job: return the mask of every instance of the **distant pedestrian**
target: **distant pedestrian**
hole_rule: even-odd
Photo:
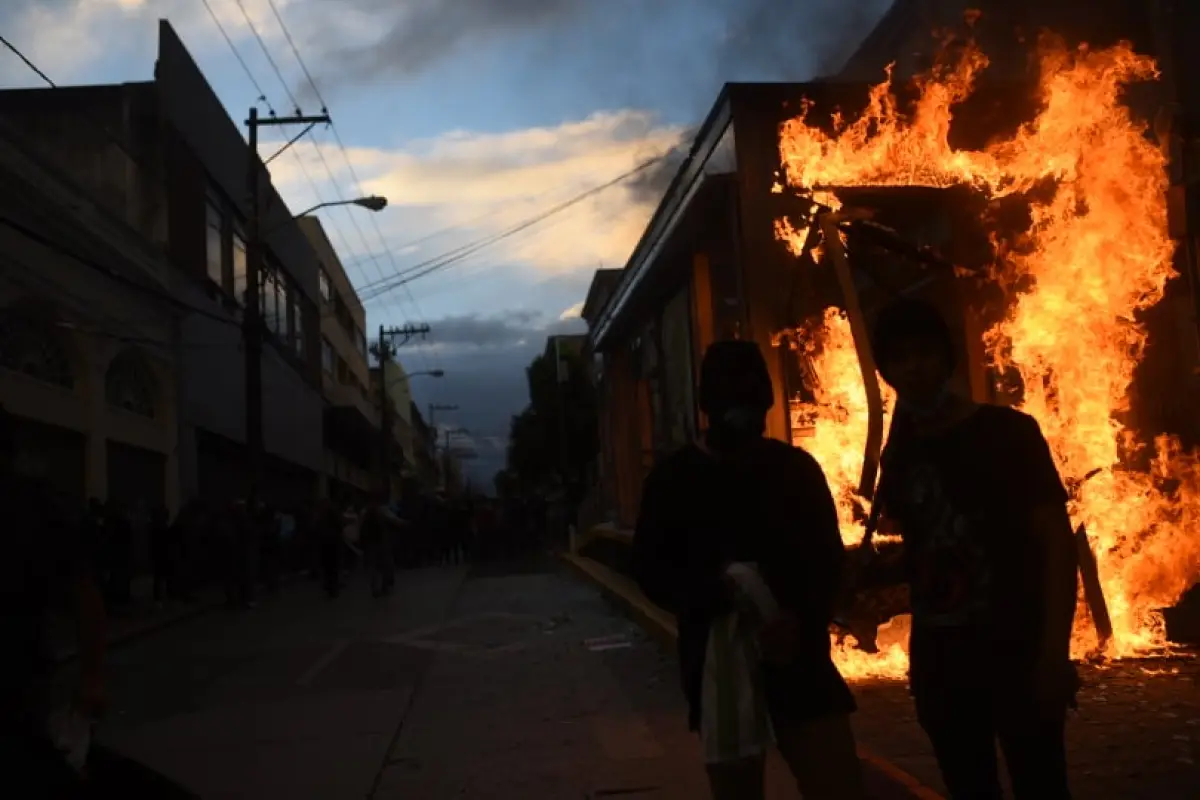
[[[378,598],[390,593],[394,585],[395,575],[395,562],[393,544],[398,531],[405,524],[385,505],[383,493],[373,494],[362,515],[360,525],[360,540],[367,568],[372,595]]]
[[[910,680],[920,723],[931,740],[946,785],[955,800],[997,800],[1002,797],[996,755],[997,739],[1002,750],[1017,799],[1062,800],[1069,798],[1064,737],[1065,718],[1079,684],[1068,654],[1076,599],[1076,550],[1066,506],[1067,496],[1049,448],[1035,419],[1012,409],[973,403],[952,390],[955,349],[948,326],[934,307],[907,300],[882,311],[874,334],[876,358],[881,375],[898,392],[897,418],[884,456],[879,496],[884,516],[902,533],[913,614]]]
[[[763,355],[753,342],[725,341],[711,345],[702,362],[699,403],[710,424],[704,443],[688,446],[658,462],[645,482],[633,545],[633,574],[650,600],[676,615],[682,680],[690,707],[690,727],[701,734],[714,800],[763,800],[765,750],[776,743],[806,800],[856,800],[863,797],[862,776],[849,719],[855,701],[831,659],[829,631],[844,555],[834,502],[820,466],[807,452],[764,436],[767,415],[775,397]]]

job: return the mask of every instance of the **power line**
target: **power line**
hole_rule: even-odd
[[[322,112],[328,114],[328,107],[311,73],[307,67],[291,34],[274,0],[268,0],[270,8],[284,35],[286,41],[300,66],[307,81],[313,91],[315,97],[321,105]]]
[[[247,24],[269,64],[283,88],[297,115],[300,115],[300,105],[291,89],[284,78],[282,72],[253,21],[247,9],[243,0],[235,0]]]
[[[449,267],[475,253],[532,227],[584,201],[623,182],[667,158],[664,154],[643,162],[632,169],[602,184],[593,187],[518,224],[500,232],[453,249],[439,256],[424,260],[400,272],[395,280],[373,286],[365,293],[359,292],[363,300],[373,299],[407,283]]]
[[[274,0],[267,0],[272,12],[294,57],[302,71],[317,100],[322,105],[322,112],[328,115],[330,110],[287,25]],[[329,127],[342,154],[353,182],[353,189],[361,195],[363,191],[363,183],[357,173],[336,125],[330,122]],[[356,220],[351,216],[352,223],[363,242],[365,250],[379,272],[381,281],[386,278],[384,271]],[[376,219],[372,217],[371,222],[380,244],[391,261],[393,271],[397,272],[399,268]],[[332,181],[336,186],[336,179],[322,151],[315,135],[311,136],[314,146]],[[419,304],[410,289],[406,288],[406,293],[409,301],[419,318],[424,316]],[[427,357],[424,366],[429,367]]]
[[[10,51],[15,55],[30,69],[35,73],[52,88],[58,88],[54,81],[34,63],[28,58],[15,46],[0,34],[0,42]]]
[[[258,94],[258,101],[266,104],[269,111],[273,117],[276,112],[271,108],[265,92],[253,73],[248,64],[236,46],[210,4],[209,0],[201,0],[226,43]]]
[[[210,16],[222,35],[228,47],[233,54],[251,83],[259,93],[260,101],[264,103],[272,116],[277,116],[276,112],[257,78],[238,48],[226,31],[208,1],[204,0]],[[325,198],[307,165],[296,150],[288,150],[306,180],[315,198],[321,203],[325,203]],[[352,252],[348,238],[337,221],[331,221],[331,232],[339,239],[342,249],[348,253]],[[321,310],[320,318],[336,316],[334,309]],[[244,6],[241,11],[248,24],[253,28]],[[276,73],[286,90],[286,85],[276,65]],[[259,36],[259,45],[265,49],[265,44]],[[367,275],[358,267],[365,281]]]

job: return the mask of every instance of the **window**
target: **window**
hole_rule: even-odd
[[[142,360],[140,356],[130,350],[117,355],[110,364],[105,377],[106,401],[109,405],[152,420],[156,415],[157,385],[152,373]]]
[[[293,342],[297,355],[304,359],[306,351],[305,333],[303,315],[303,307],[300,292],[293,289],[292,294],[292,316],[291,314]]]
[[[272,267],[268,267],[263,273],[261,311],[264,323],[270,332],[278,335],[278,317],[279,313],[277,284],[278,278],[276,270]]]
[[[233,291],[236,301],[244,306],[245,302],[247,259],[246,242],[245,237],[239,226],[235,226],[232,237],[232,259]]]
[[[58,338],[55,329],[42,323],[6,313],[0,317],[0,366],[42,382],[70,389],[75,387],[73,370],[69,357]]]
[[[223,212],[218,201],[210,195],[206,208],[206,273],[208,278],[218,286],[224,286],[224,263]]]
[[[290,286],[281,272],[277,272],[275,285],[276,291],[276,310],[274,331],[282,340],[286,340],[290,345],[289,315],[291,300]]]
[[[322,341],[322,367],[325,372],[331,375],[334,375],[335,357],[334,350],[332,345],[328,340],[323,338]]]
[[[331,302],[332,298],[332,288],[329,276],[323,265],[319,266],[319,287],[321,299],[325,303]]]

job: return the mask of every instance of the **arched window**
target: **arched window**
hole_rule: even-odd
[[[117,355],[109,365],[105,378],[106,402],[110,405],[138,415],[153,419],[156,415],[157,382],[153,374],[140,355],[134,351],[128,350]]]
[[[70,359],[56,331],[51,327],[34,320],[10,313],[0,313],[0,366],[26,375],[37,380],[69,389],[74,388],[75,378]]]

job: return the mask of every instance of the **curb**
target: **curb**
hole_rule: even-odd
[[[559,557],[579,575],[599,588],[606,596],[615,601],[631,614],[638,623],[659,641],[673,648],[678,634],[674,618],[650,602],[630,579],[591,559],[568,553],[560,553]],[[942,795],[924,784],[918,779],[894,764],[860,745],[858,751],[859,758],[901,786],[917,800],[945,800]]]
[[[200,603],[178,614],[156,620],[109,638],[106,644],[106,649],[114,649],[130,643],[145,636],[158,632],[183,622],[200,616],[222,607],[225,603],[219,599]],[[76,661],[78,657],[78,648],[73,646],[70,650],[54,655],[53,664],[56,668],[66,666]]]
[[[225,607],[226,601],[222,599],[213,599],[199,602],[177,614],[160,618],[110,637],[106,643],[106,650],[115,649],[147,636],[200,616]],[[57,669],[67,666],[78,659],[78,648],[74,645],[70,648],[52,656],[52,666]],[[280,579],[280,589],[303,578],[305,572],[284,574]]]

